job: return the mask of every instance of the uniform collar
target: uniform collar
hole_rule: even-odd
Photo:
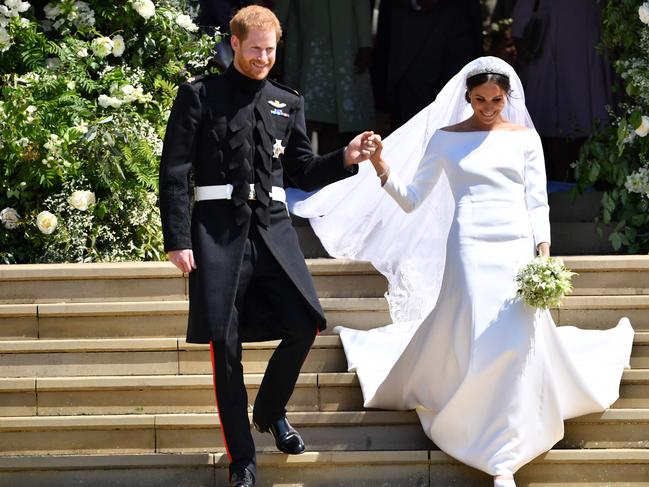
[[[227,79],[231,82],[236,86],[246,91],[255,92],[260,90],[264,87],[266,83],[266,79],[258,80],[253,79],[246,76],[240,72],[234,67],[234,63],[231,63],[224,73]]]

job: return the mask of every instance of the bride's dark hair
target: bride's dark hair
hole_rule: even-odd
[[[466,79],[466,84],[467,90],[464,97],[469,104],[470,102],[469,92],[474,88],[488,82],[494,82],[503,89],[507,96],[509,96],[511,92],[511,85],[509,77],[502,74],[489,72],[487,73],[480,73],[472,76]]]

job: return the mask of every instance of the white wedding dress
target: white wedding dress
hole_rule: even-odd
[[[420,206],[443,173],[448,180],[455,207],[448,235],[444,270],[437,303],[425,319],[397,323],[368,331],[338,327],[350,369],[357,372],[367,407],[416,411],[426,434],[442,450],[461,461],[493,475],[512,475],[523,465],[550,448],[563,436],[563,419],[606,409],[617,398],[623,368],[628,367],[634,332],[626,317],[614,328],[606,331],[581,330],[574,327],[555,327],[549,311],[532,309],[515,296],[515,275],[520,268],[534,257],[536,244],[550,239],[543,155],[537,131],[448,132],[438,129],[432,136],[410,185],[405,185],[393,170],[384,188],[408,213]]]
[[[382,189],[370,164],[361,164],[358,174],[308,195],[287,189],[290,211],[308,219],[331,257],[370,261],[388,280],[387,299],[394,324],[368,331],[338,327],[350,369],[357,372],[367,407],[416,410],[425,432],[439,448],[461,461],[493,475],[509,476],[563,437],[563,420],[604,409],[617,399],[623,368],[628,367],[634,332],[626,317],[609,331],[583,330],[568,326],[555,327],[549,311],[529,308],[516,298],[514,277],[519,269],[534,257],[536,243],[550,240],[545,171],[541,143],[525,105],[522,83],[513,68],[499,58],[481,57],[467,64],[440,92],[435,101],[385,139],[382,157],[390,164],[391,174]],[[449,132],[439,129],[466,120],[474,113],[465,99],[467,78],[477,73],[501,73],[512,83],[501,117],[530,130],[479,132]]]

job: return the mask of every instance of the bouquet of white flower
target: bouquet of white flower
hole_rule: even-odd
[[[575,273],[566,268],[562,260],[555,257],[548,257],[538,256],[522,268],[515,277],[518,284],[517,296],[522,298],[529,306],[540,308],[558,307],[565,295],[572,291],[572,285],[571,278]]]

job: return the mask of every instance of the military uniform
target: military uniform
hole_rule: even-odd
[[[282,197],[284,182],[310,191],[357,173],[357,166],[344,167],[344,149],[322,156],[314,156],[305,127],[303,98],[293,91],[269,80],[254,80],[239,73],[232,64],[222,75],[208,76],[180,86],[167,126],[160,170],[160,202],[165,250],[193,249],[197,269],[189,274],[189,315],[187,342],[211,344],[217,402],[225,442],[231,461],[231,472],[246,468],[255,471],[254,447],[247,414],[247,400],[241,363],[241,342],[282,339],[269,364],[256,399],[253,418],[262,427],[283,416],[302,364],[318,331],[325,328],[324,315]]]

